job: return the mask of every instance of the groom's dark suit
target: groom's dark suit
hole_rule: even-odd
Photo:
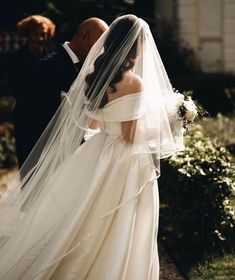
[[[19,166],[21,166],[23,162],[27,157],[34,144],[35,139],[33,134],[34,124],[32,118],[34,110],[35,104],[35,96],[33,95],[35,87],[33,82],[34,78],[34,74],[36,69],[39,62],[40,57],[36,57],[30,50],[26,45],[13,53],[9,59],[8,82],[9,90],[15,98],[16,102],[16,106],[13,114],[15,126],[15,131],[14,131],[16,143],[16,149]]]
[[[59,106],[61,102],[61,91],[67,92],[78,74],[82,66],[82,63],[74,64],[71,59],[64,47],[60,46],[59,50],[45,57],[39,62],[35,77],[35,84],[37,95],[38,104],[34,104],[38,107],[37,108],[35,116],[36,121],[35,126],[35,130],[36,138],[39,138],[41,134],[55,113]]]
[[[61,102],[61,91],[67,92],[72,84],[81,68],[82,64],[74,65],[69,55],[62,45],[58,48],[58,51],[46,56],[40,60],[32,76],[32,81],[28,90],[31,96],[30,102],[25,103],[32,108],[25,108],[26,111],[30,111],[29,120],[32,123],[29,134],[25,137],[24,133],[18,133],[18,142],[23,143],[18,151],[19,165],[20,168],[27,157],[58,108]]]

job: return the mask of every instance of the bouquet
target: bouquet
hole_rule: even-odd
[[[182,93],[183,97],[178,104],[178,115],[183,122],[183,127],[186,128],[194,121],[198,114],[197,106],[196,105],[190,96],[186,94],[184,96]]]
[[[187,129],[190,124],[194,121],[196,117],[202,117],[209,116],[209,113],[200,105],[194,101],[191,97],[192,92],[188,91],[189,92],[179,93],[180,92],[174,90],[175,94],[175,101],[174,105],[176,109],[175,110],[174,118],[176,114],[177,115],[179,120],[183,123],[183,129]]]

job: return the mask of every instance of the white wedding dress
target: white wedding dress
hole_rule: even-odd
[[[108,103],[103,109],[99,109],[96,113],[88,111],[87,114],[100,122],[100,131],[79,147],[74,154],[67,159],[52,177],[47,197],[42,200],[38,199],[34,206],[37,211],[32,220],[28,219],[21,226],[22,237],[12,238],[12,242],[16,242],[22,253],[15,252],[14,263],[8,258],[4,259],[2,264],[11,262],[11,268],[4,276],[0,277],[1,280],[94,280],[159,280],[159,269],[157,247],[158,211],[159,205],[157,179],[151,154],[133,154],[132,149],[132,144],[125,142],[121,133],[121,122],[141,118],[144,113],[141,93],[136,93],[131,95],[123,96]],[[65,214],[62,222],[58,220],[59,228],[53,229],[45,242],[39,246],[35,242],[52,220],[56,220],[58,215],[61,211]],[[23,230],[27,228],[27,223],[31,223],[30,231]]]

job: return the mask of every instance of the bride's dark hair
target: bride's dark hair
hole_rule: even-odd
[[[127,37],[131,29],[134,25],[136,23],[137,17],[133,15],[126,17],[119,20],[113,27],[111,26],[108,34],[105,40],[104,45],[104,51],[101,55],[96,58],[94,65],[94,71],[86,76],[85,80],[88,86],[86,90],[85,94],[88,99],[93,95],[94,98],[99,94],[100,90],[104,85],[107,79],[106,79],[110,74],[107,70],[106,75],[102,77],[103,83],[99,83],[99,86],[95,85],[96,87],[96,93],[94,97],[92,90],[95,80],[99,80],[100,73],[105,73],[101,71],[106,68],[106,66],[112,63],[114,67],[117,62],[113,57],[118,51]],[[108,86],[112,88],[113,92],[117,91],[116,90],[115,84],[122,80],[124,72],[128,71],[134,67],[134,60],[137,56],[138,42],[138,37],[133,44],[130,50],[127,54],[123,62],[120,67],[115,74]],[[103,107],[107,104],[108,100],[107,96],[105,93],[100,103],[99,108]]]

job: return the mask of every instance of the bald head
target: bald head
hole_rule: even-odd
[[[80,24],[77,29],[72,39],[69,44],[70,47],[73,51],[78,57],[80,61],[84,61],[91,48],[94,44],[100,37],[108,28],[108,25],[102,20],[98,18],[93,17],[87,19]]]

